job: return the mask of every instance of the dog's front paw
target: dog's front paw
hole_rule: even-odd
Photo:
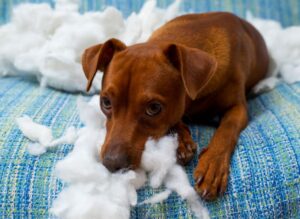
[[[208,149],[204,149],[200,156],[197,166],[194,171],[195,189],[201,197],[207,200],[213,200],[219,195],[223,194],[226,190],[229,171],[230,159],[230,155],[224,154],[219,154]]]
[[[193,157],[196,151],[197,147],[196,143],[193,141],[190,135],[186,136],[179,136],[179,144],[177,150],[177,162],[182,165],[186,165]]]

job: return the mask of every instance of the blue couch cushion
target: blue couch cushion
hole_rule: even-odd
[[[270,92],[249,100],[249,114],[251,119],[249,125],[242,133],[231,163],[231,172],[227,191],[224,196],[212,202],[205,202],[213,218],[300,218],[300,83],[292,85],[282,84]],[[15,124],[15,118],[27,114],[37,122],[50,126],[56,136],[60,136],[68,126],[81,126],[76,108],[76,95],[64,93],[49,89],[40,89],[36,83],[20,78],[0,78],[0,218],[53,218],[48,212],[54,199],[65,185],[53,175],[54,166],[57,161],[64,158],[72,149],[72,145],[64,145],[39,157],[30,156],[25,150],[29,142],[22,134]],[[192,11],[199,12],[217,10],[231,11],[243,17],[248,9],[256,16],[275,19],[281,22],[283,26],[296,25],[300,23],[300,4],[298,0],[252,0],[231,0],[225,1],[219,0],[183,1],[182,10],[187,12]],[[152,205],[143,205],[133,208],[131,212],[131,218],[193,218],[192,212],[187,208],[185,201],[181,200],[176,194],[172,194],[164,203]],[[122,0],[108,0],[104,1],[80,0],[80,12],[102,9],[108,5],[116,6],[127,16],[133,11],[139,11],[145,0],[130,1]],[[0,5],[0,24],[9,21],[13,5],[24,2],[47,2],[54,6],[54,0],[1,0]],[[207,145],[215,128],[195,125],[190,127],[194,139],[199,145],[198,152]],[[139,191],[139,201],[143,200],[162,189],[153,190],[146,186]],[[197,162],[196,157],[186,169],[193,184],[192,171]],[[158,6],[165,7],[173,0],[158,0]]]
[[[212,202],[205,202],[213,218],[300,218],[300,83],[292,85],[281,84],[274,90],[249,100],[249,109],[250,121],[248,126],[242,133],[231,162],[231,172],[227,191],[224,196]],[[20,78],[0,78],[0,203],[0,218],[52,218],[48,211],[54,199],[62,189],[64,184],[54,176],[54,166],[57,161],[64,158],[72,149],[72,145],[64,145],[39,157],[30,156],[25,150],[29,142],[22,134],[16,125],[15,118],[27,114],[37,122],[50,126],[56,136],[61,135],[67,127],[73,125],[77,128],[81,126],[76,108],[76,102],[77,96],[50,89],[41,89],[36,83]],[[164,203],[152,205],[143,205],[133,208],[131,212],[131,218],[193,218],[192,212],[187,207],[186,202],[180,199],[176,194],[172,194]],[[211,127],[192,125],[191,127],[193,139],[199,144],[198,152],[207,145],[215,129]],[[145,185],[139,192],[139,202],[163,189],[154,190]],[[192,173],[197,161],[196,155],[192,162],[186,168],[192,184]]]
[[[225,0],[227,1],[219,0],[182,0],[182,11],[189,12],[223,11],[228,11],[233,12],[242,17],[245,17],[247,11],[251,11],[254,16],[263,18],[274,19],[280,22],[285,26],[296,25],[300,25],[300,4],[298,0]],[[81,12],[101,10],[108,6],[113,6],[122,11],[125,16],[127,16],[134,11],[138,12],[141,8],[146,0],[136,0],[132,1],[124,0],[107,0],[103,1],[89,0],[79,0]],[[13,6],[21,3],[28,2],[39,3],[46,2],[54,6],[55,4],[55,0],[2,0],[0,3],[0,24],[8,21],[10,17]],[[158,6],[165,8],[175,0],[157,0]]]

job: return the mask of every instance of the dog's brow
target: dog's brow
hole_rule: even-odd
[[[147,102],[154,101],[154,100],[163,103],[165,102],[165,98],[161,95],[156,93],[145,93],[141,96],[143,97],[141,98],[143,102]]]
[[[117,90],[114,86],[110,85],[109,85],[101,91],[101,95],[103,95],[116,96],[117,94]]]

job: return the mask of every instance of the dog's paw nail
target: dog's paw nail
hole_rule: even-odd
[[[185,159],[185,154],[183,153],[179,153],[178,156],[179,159],[181,160]]]
[[[196,184],[200,184],[203,178],[203,177],[204,176],[200,175],[197,180],[196,183]]]
[[[181,156],[182,159],[185,159],[186,157],[184,152],[182,152],[180,156]]]
[[[207,194],[207,190],[204,190],[202,194],[203,199]]]

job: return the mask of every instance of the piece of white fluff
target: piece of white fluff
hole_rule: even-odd
[[[49,142],[45,144],[44,145],[41,141],[33,142],[29,143],[27,148],[29,152],[33,155],[40,155],[46,152],[47,150],[47,149],[55,147],[62,144],[73,144],[75,141],[77,137],[77,130],[73,127],[69,127],[64,134],[60,137]],[[46,130],[47,127],[42,127]],[[52,137],[52,133],[50,129],[51,135]],[[32,129],[34,126],[35,125],[32,125]]]
[[[13,9],[11,22],[0,27],[0,75],[35,75],[43,86],[48,86],[68,91],[85,91],[86,81],[82,70],[80,58],[85,48],[98,43],[103,43],[108,39],[114,37],[123,41],[128,45],[146,41],[153,31],[166,22],[179,15],[180,0],[176,1],[166,9],[157,9],[155,0],[146,1],[139,13],[133,12],[128,18],[124,19],[120,11],[112,7],[107,7],[103,12],[88,12],[81,15],[78,11],[78,0],[57,0],[53,10],[48,4],[21,4]],[[254,92],[259,93],[274,88],[281,80],[291,84],[300,80],[300,30],[299,26],[284,28],[277,21],[255,18],[249,12],[246,19],[255,26],[262,34],[267,44],[269,52],[272,57],[271,67],[268,76],[254,88]],[[100,89],[101,74],[97,74],[91,89],[93,93]]]
[[[64,135],[59,138],[55,139],[53,139],[52,131],[49,127],[33,122],[33,120],[28,116],[26,115],[24,116],[16,119],[16,122],[21,131],[22,131],[23,135],[30,139],[32,142],[28,144],[28,151],[33,155],[39,155],[45,153],[47,150],[47,148],[56,147],[57,145],[64,144],[73,144],[75,141],[77,137],[77,132],[75,128],[73,127],[69,127],[64,134]]]
[[[253,17],[249,11],[247,14],[247,20],[257,28],[264,38],[268,48],[269,54],[271,57],[271,61],[267,77],[256,85],[253,90],[256,93],[260,93],[272,89],[281,81],[288,83],[300,82],[300,26],[294,26],[283,28],[279,22],[273,20],[269,20],[261,19]]]
[[[47,127],[34,122],[32,120],[30,117],[25,115],[25,116],[15,119],[20,129],[24,135],[32,141],[36,141],[44,145],[48,144],[52,141],[53,137],[52,138],[52,133],[51,129]],[[38,129],[38,133],[37,131]]]
[[[85,92],[86,85],[86,81],[81,64],[81,55],[86,48],[95,44],[102,43],[111,38],[117,38],[123,41],[128,45],[146,40],[152,32],[155,29],[178,14],[180,1],[177,0],[166,9],[157,9],[155,0],[150,0],[146,2],[138,14],[133,12],[127,19],[123,18],[122,13],[115,8],[111,7],[107,7],[104,11],[98,12],[89,12],[82,14],[78,13],[78,0],[56,0],[55,9],[51,8],[49,4],[21,4],[13,9],[11,22],[0,27],[0,75],[35,75],[40,82],[42,86],[48,86],[68,91],[81,91]],[[92,92],[100,89],[101,74],[97,74],[91,89]]]
[[[149,198],[145,200],[140,203],[139,204],[139,205],[146,204],[152,204],[159,203],[163,201],[169,197],[172,192],[171,190],[166,189],[166,190],[156,194]]]
[[[161,186],[165,186],[166,190],[153,196],[139,204],[153,204],[164,201],[170,195],[172,191],[177,192],[182,198],[186,200],[197,218],[209,218],[208,211],[202,204],[193,188],[189,183],[187,176],[183,168],[176,163],[176,150],[178,146],[178,140],[176,135],[163,137],[157,141],[150,139],[146,142],[145,149],[142,156],[141,168],[135,171],[111,173],[104,167],[99,159],[99,151],[104,140],[106,132],[104,125],[105,117],[101,112],[99,106],[99,96],[93,96],[89,102],[86,102],[80,97],[77,102],[80,118],[85,126],[76,131],[76,139],[73,150],[62,160],[57,162],[55,169],[55,175],[68,184],[62,191],[54,201],[50,212],[58,217],[67,219],[72,218],[78,219],[93,218],[113,218],[123,219],[130,217],[130,206],[137,206],[137,194],[136,190],[142,187],[147,180],[146,173],[148,173],[150,185],[155,188]],[[34,133],[25,131],[38,126],[46,130],[50,129],[35,123],[29,117],[21,117],[17,121],[22,131],[25,130],[24,135],[32,140],[39,142],[34,144],[40,145],[39,138],[39,134],[43,134],[43,132],[35,131],[41,129],[34,129]],[[66,135],[51,142],[65,143],[60,139],[71,139],[73,127],[66,131]],[[47,152],[46,148],[39,153]],[[32,153],[29,147],[27,152]],[[20,121],[23,121],[20,126]]]
[[[207,210],[203,205],[198,195],[194,189],[190,184],[187,175],[184,170],[180,165],[176,163],[176,150],[178,146],[178,140],[176,135],[172,137],[168,136],[162,138],[157,141],[151,139],[146,142],[145,149],[142,158],[141,164],[143,169],[144,169],[149,173],[149,177],[150,185],[154,188],[164,185],[168,189],[166,190],[174,191],[180,195],[189,205],[196,216],[204,219],[209,218],[209,214]],[[154,200],[161,202],[163,198],[167,198],[168,191],[153,197],[148,200],[143,201],[146,202],[153,203]]]
[[[162,138],[158,141],[150,139],[146,142],[145,148],[144,152],[142,156],[142,160],[141,164],[142,168],[149,172],[150,180],[150,184],[153,188],[157,188],[162,185],[163,180],[171,168],[171,167],[175,165],[176,161],[176,151],[178,144],[177,136],[172,137],[166,137]]]

